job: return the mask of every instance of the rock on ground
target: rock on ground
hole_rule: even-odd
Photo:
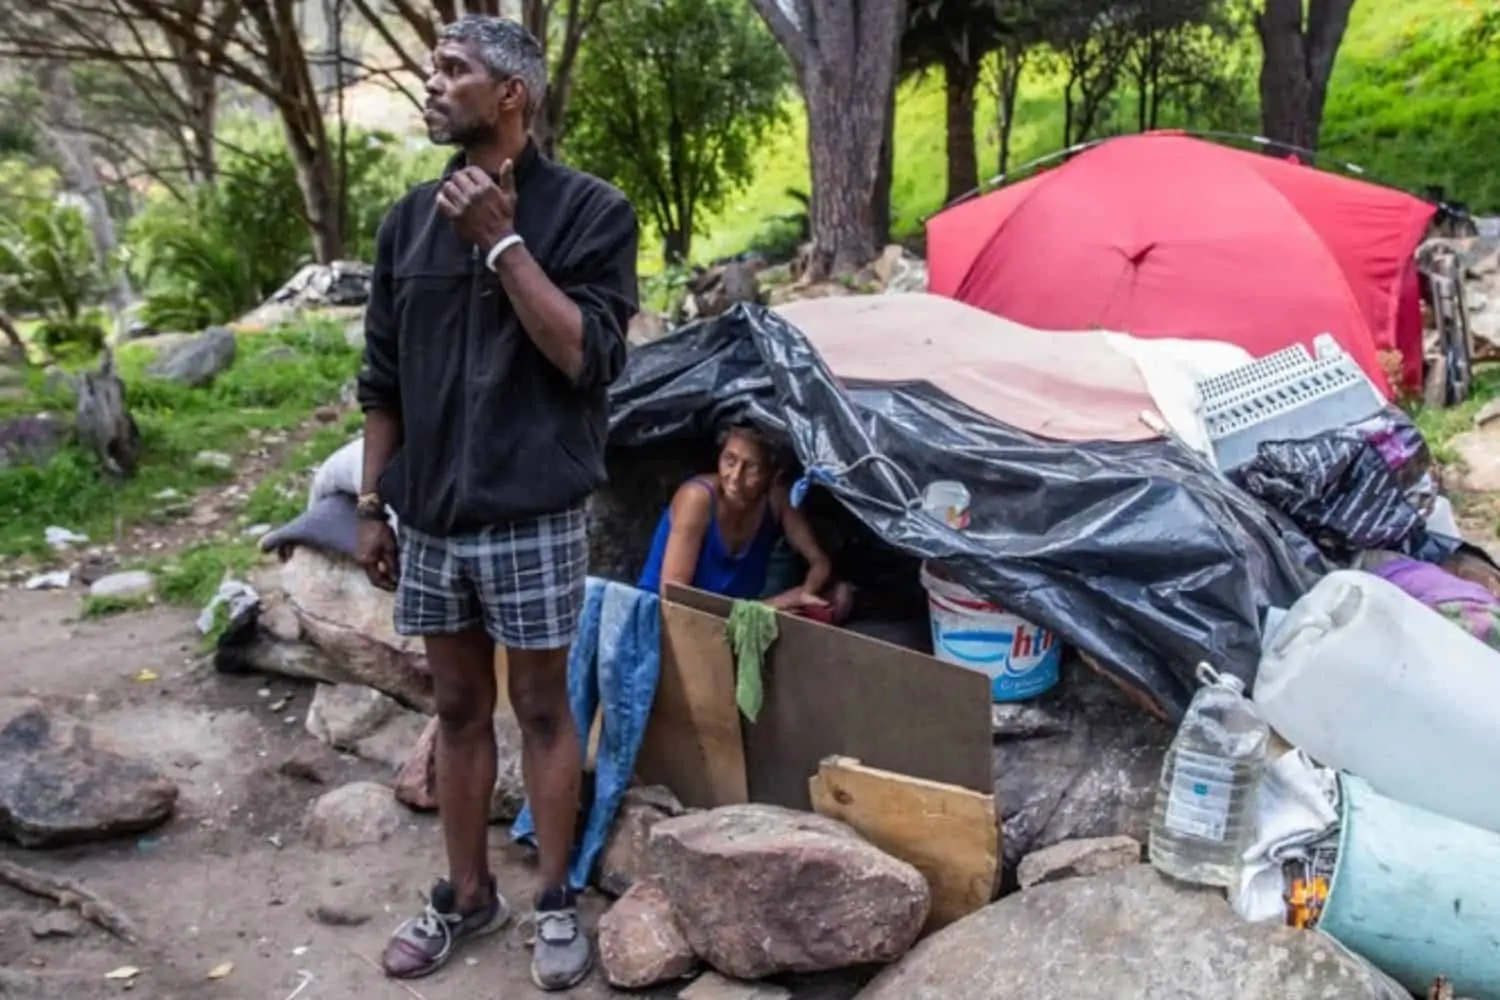
[[[263,595],[278,591],[295,616],[301,637],[324,653],[328,661],[346,676],[339,679],[362,684],[387,694],[408,707],[427,713],[432,711],[431,681],[420,641],[395,634],[393,623],[393,595],[371,585],[362,569],[350,560],[330,556],[305,546],[296,548],[280,569],[278,581],[257,582],[256,590]]]
[[[173,380],[195,387],[206,385],[217,375],[231,366],[236,358],[237,343],[234,333],[225,327],[211,327],[198,336],[163,353],[149,366],[148,373],[154,377]]]
[[[97,580],[90,586],[89,593],[91,597],[105,599],[128,600],[142,599],[151,595],[155,589],[155,578],[147,571],[126,571],[107,575]]]
[[[318,847],[332,849],[382,842],[398,829],[403,819],[402,813],[390,789],[374,782],[355,782],[326,793],[310,806],[305,821],[305,832],[309,840]]]
[[[1491,492],[1500,491],[1500,425],[1490,424],[1455,436],[1449,443],[1450,448],[1456,453],[1462,463],[1460,469],[1456,470],[1458,481],[1455,485],[1462,490],[1473,492]]]
[[[1079,661],[1070,658],[1057,688],[1032,702],[995,706],[995,793],[1002,810],[1004,868],[1012,871],[1025,855],[1067,840],[1127,835],[1144,842],[1147,835],[1163,758],[1173,733],[1114,684]]]
[[[808,972],[895,961],[913,945],[929,913],[930,889],[917,869],[878,850],[841,823],[821,816],[768,805],[734,805],[657,822],[648,836],[651,867],[671,902],[693,951],[720,972],[749,981],[784,972]]]
[[[598,951],[601,965],[611,986],[624,989],[640,989],[689,976],[698,967],[698,959],[682,932],[671,904],[659,885],[651,881],[639,881],[601,917],[598,926]]]
[[[499,712],[494,718],[497,758],[496,783],[492,794],[490,816],[491,822],[510,822],[519,815],[525,803],[521,756],[521,736],[518,725],[510,712]],[[398,774],[395,783],[395,796],[397,800],[415,810],[428,811],[437,809],[435,764],[438,721],[434,716],[427,724]]]
[[[353,749],[358,741],[373,734],[400,706],[390,697],[372,688],[353,684],[319,684],[311,700],[306,721],[307,731],[320,740],[338,749]]]
[[[72,425],[46,413],[0,422],[0,470],[17,463],[44,464],[56,454],[72,434]]]
[[[638,786],[628,789],[620,805],[607,843],[599,858],[597,869],[597,884],[602,891],[617,897],[625,895],[633,885],[650,873],[648,847],[650,830],[661,820],[684,814],[685,810],[670,790],[663,786]]]
[[[1142,844],[1133,838],[1125,836],[1066,841],[1030,854],[1019,863],[1017,875],[1021,888],[1026,889],[1040,884],[1078,877],[1089,877],[1139,864],[1142,859]]]
[[[1374,968],[1318,933],[1240,920],[1220,892],[1174,884],[1147,865],[1138,865],[1094,878],[1071,879],[1010,896],[934,934],[893,967],[884,971],[859,995],[858,1000],[1117,1000],[1136,997],[1190,1000],[1407,1000],[1408,995]]]
[[[177,785],[151,766],[94,745],[92,729],[29,698],[0,698],[0,835],[27,847],[49,847],[103,839],[146,831],[166,821],[174,811],[179,792]]]
[[[740,981],[724,977],[710,970],[704,974],[677,994],[679,1000],[793,1000],[793,993],[784,987],[770,983]]]

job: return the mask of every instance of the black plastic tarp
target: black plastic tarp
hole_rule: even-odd
[[[1289,607],[1328,566],[1314,547],[1284,518],[1228,483],[1189,450],[1171,441],[1062,443],[1038,438],[982,415],[923,382],[838,383],[806,338],[777,314],[743,305],[635,350],[611,394],[611,448],[707,436],[727,422],[747,420],[786,436],[811,481],[831,491],[850,512],[891,546],[932,563],[978,594],[1057,632],[1176,719],[1194,690],[1193,669],[1204,659],[1253,683],[1265,607]],[[917,510],[919,489],[935,479],[958,479],[972,493],[971,525],[962,534]]]

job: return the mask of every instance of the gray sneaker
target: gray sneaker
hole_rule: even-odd
[[[531,973],[534,984],[541,990],[551,992],[568,990],[586,979],[592,967],[592,953],[589,941],[582,931],[577,911],[576,894],[569,890],[551,889],[544,893],[537,904],[535,914],[535,936]]]
[[[489,903],[467,913],[457,911],[454,889],[445,879],[435,885],[426,908],[421,915],[403,924],[391,938],[382,956],[382,967],[388,977],[399,979],[413,979],[432,974],[445,965],[459,944],[472,938],[492,933],[502,928],[509,918],[509,910],[491,878],[489,886]]]

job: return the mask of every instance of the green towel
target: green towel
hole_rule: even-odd
[[[762,670],[765,653],[779,636],[775,610],[758,601],[735,600],[725,627],[726,636],[736,659],[737,672],[736,701],[738,708],[751,723],[755,722],[762,707],[764,697]]]

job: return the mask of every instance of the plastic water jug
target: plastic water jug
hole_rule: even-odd
[[[1326,766],[1358,775],[1383,796],[1500,833],[1500,670],[1500,653],[1391,583],[1372,574],[1342,570],[1328,574],[1299,599],[1269,637],[1258,672],[1253,699],[1262,716],[1281,736]]]
[[[1255,800],[1266,765],[1270,730],[1244,693],[1244,684],[1235,676],[1218,673],[1206,664],[1200,664],[1197,675],[1203,685],[1193,698],[1165,758],[1149,837],[1149,856],[1154,867],[1172,877],[1197,884],[1228,887],[1236,883],[1243,853],[1254,831]]]

